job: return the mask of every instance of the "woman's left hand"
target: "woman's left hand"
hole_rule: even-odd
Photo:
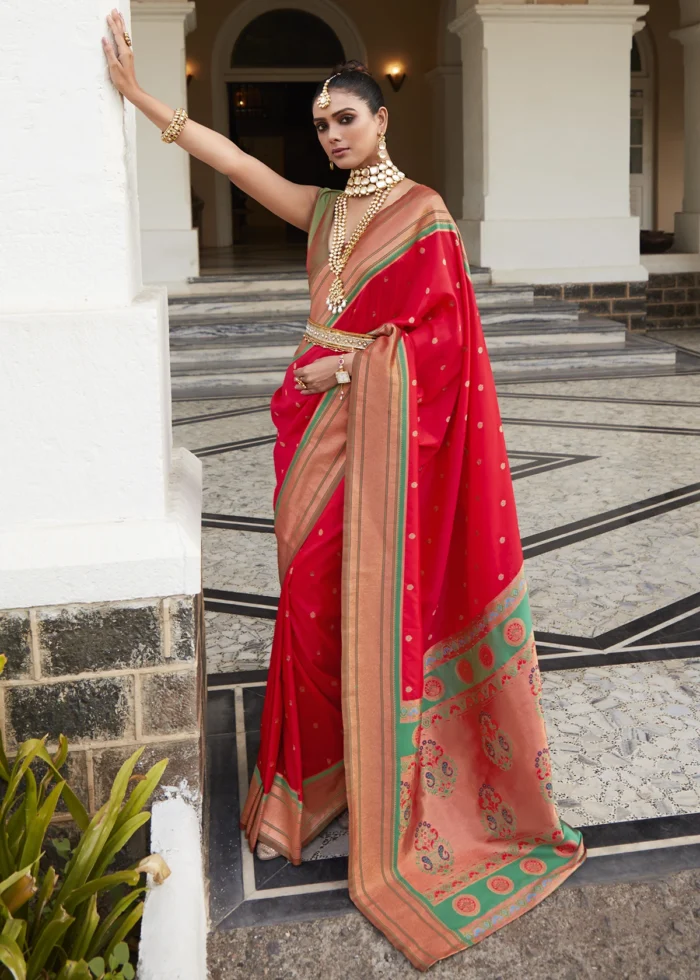
[[[324,357],[317,360],[300,368],[295,367],[293,371],[297,385],[297,390],[304,395],[320,394],[329,390],[337,385],[335,374],[339,369],[339,356],[333,357]],[[354,354],[345,354],[344,359],[344,369],[351,373]],[[301,380],[305,387],[298,386]]]
[[[107,22],[114,38],[114,43],[107,38],[102,38],[103,49],[106,57],[112,82],[121,94],[131,101],[139,88],[135,75],[133,49],[126,41],[126,24],[123,17],[119,11],[113,9],[111,13],[107,15]]]

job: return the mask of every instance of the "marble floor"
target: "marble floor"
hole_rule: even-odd
[[[583,829],[592,857],[576,878],[634,875],[655,866],[700,866],[700,513],[700,356],[694,373],[644,376],[501,383],[499,394],[517,501],[544,684],[543,701],[550,739],[558,803],[563,819]],[[203,542],[209,687],[209,777],[216,790],[211,799],[211,921],[222,928],[324,914],[346,908],[347,837],[336,823],[309,846],[299,869],[281,859],[262,865],[242,846],[237,826],[238,810],[255,757],[267,665],[279,591],[272,517],[274,431],[265,397],[246,398],[180,401],[174,405],[174,441],[201,456],[204,472]],[[677,339],[686,351],[700,350],[700,330]]]

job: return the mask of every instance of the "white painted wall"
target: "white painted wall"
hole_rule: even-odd
[[[136,183],[134,116],[110,83],[99,38],[107,32],[104,5],[96,0],[65,0],[60,6],[48,2],[0,11],[5,146],[13,150],[0,155],[0,419],[0,608],[187,594],[199,592],[199,502],[201,495],[200,462],[181,453],[174,467],[171,453],[167,301],[164,289],[142,290]],[[61,51],[60,71],[47,51]]]
[[[467,2],[452,28],[461,36],[463,52],[465,188],[462,226],[472,262],[491,267],[495,281],[525,281],[536,282],[646,279],[646,273],[639,261],[639,221],[630,216],[629,175],[630,52],[633,26],[647,8],[622,3],[573,6],[480,4],[475,7]]]
[[[139,200],[140,204],[144,282],[178,282],[199,274],[198,235],[192,224],[189,156],[175,145],[162,143],[159,129],[139,113],[136,122]],[[138,79],[144,89],[173,108],[187,108],[185,35],[195,27],[194,3],[177,0],[144,0],[133,5],[133,37]]]

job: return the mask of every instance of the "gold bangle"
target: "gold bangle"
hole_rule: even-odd
[[[171,143],[176,141],[180,136],[188,118],[188,114],[184,108],[178,108],[175,112],[171,121],[167,128],[161,134],[161,140],[166,143]]]

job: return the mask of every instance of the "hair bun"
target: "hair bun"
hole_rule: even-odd
[[[365,74],[371,77],[371,73],[365,65],[356,59],[352,59],[336,67],[335,72],[337,73],[356,72]]]

